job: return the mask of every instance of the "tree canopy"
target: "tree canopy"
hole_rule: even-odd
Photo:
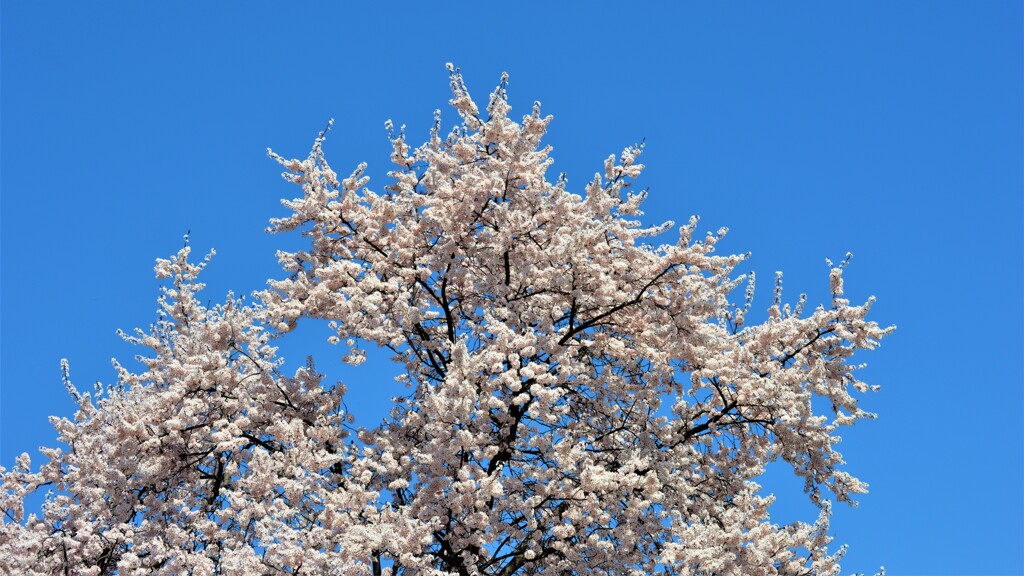
[[[829,550],[828,523],[833,500],[851,504],[867,487],[846,469],[837,445],[839,428],[875,416],[858,407],[858,395],[877,389],[857,379],[854,352],[872,348],[891,330],[866,319],[872,301],[857,305],[844,298],[843,274],[848,258],[830,268],[831,301],[812,309],[783,301],[779,280],[765,322],[748,324],[755,279],[733,273],[748,256],[715,253],[725,229],[700,236],[696,217],[678,229],[677,240],[658,244],[676,225],[647,226],[641,221],[645,192],[633,192],[642,145],[612,156],[578,195],[563,177],[549,178],[551,148],[541,143],[551,120],[537,105],[519,123],[510,118],[504,77],[481,112],[456,69],[450,68],[452,103],[462,122],[444,135],[439,112],[427,141],[414,149],[389,123],[393,169],[384,192],[370,191],[364,165],[342,178],[327,164],[320,135],[307,159],[275,158],[303,194],[284,203],[291,214],[272,221],[272,232],[302,234],[304,250],[278,253],[285,274],[249,301],[229,294],[222,305],[202,304],[201,263],[191,261],[189,246],[155,268],[165,282],[158,321],[148,330],[123,336],[146,351],[141,371],[118,366],[118,383],[90,395],[65,382],[80,408],[73,419],[52,419],[64,447],[43,450],[47,461],[34,470],[27,454],[3,474],[0,571],[13,574],[375,574],[404,575],[625,574],[838,574],[842,548]],[[369,345],[389,349],[409,390],[380,426],[360,428],[344,406],[345,385],[326,382],[311,360],[289,377],[272,345],[305,319],[326,319],[347,363],[359,365]],[[788,464],[821,514],[809,523],[775,524],[757,478],[776,460]],[[25,496],[44,487],[54,488],[40,513],[25,514]]]

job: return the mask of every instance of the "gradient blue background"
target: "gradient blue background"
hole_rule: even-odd
[[[1020,1],[953,2],[737,3],[709,8],[658,3],[447,3],[444,9],[388,2],[379,9],[342,7],[342,3],[250,3],[37,2],[5,0],[2,7],[2,230],[0,463],[9,467],[17,454],[53,442],[46,416],[73,412],[59,379],[59,359],[67,357],[79,388],[115,378],[108,359],[129,359],[137,352],[116,337],[114,329],[147,326],[155,316],[154,259],[174,253],[190,228],[195,251],[219,250],[206,278],[215,301],[230,289],[245,294],[280,275],[273,253],[298,241],[262,233],[269,218],[285,214],[278,199],[297,194],[263,150],[302,158],[329,117],[337,119],[326,149],[338,173],[368,160],[375,190],[383,188],[389,150],[383,122],[406,123],[413,142],[426,137],[434,108],[448,108],[447,60],[462,67],[471,90],[482,101],[507,70],[514,111],[525,114],[535,98],[555,117],[550,134],[556,165],[579,191],[607,155],[644,138],[649,221],[701,215],[703,229],[732,228],[721,250],[754,253],[749,267],[762,277],[756,309],[768,307],[774,270],[784,270],[788,299],[808,291],[813,303],[827,299],[827,258],[855,252],[846,283],[853,300],[878,296],[874,319],[900,328],[879,351],[859,357],[870,364],[863,377],[884,387],[863,402],[881,418],[845,431],[843,449],[852,470],[872,485],[857,511],[837,505],[832,531],[851,547],[843,571],[872,572],[882,563],[894,574],[1023,574],[1022,382],[1022,155],[1022,10]],[[386,413],[394,368],[377,359],[359,371],[339,370],[338,350],[324,346],[322,326],[305,326],[283,348],[294,368],[313,350],[321,369],[349,384],[349,405],[369,425]],[[814,518],[795,481],[776,466],[765,483],[779,493],[778,519]]]

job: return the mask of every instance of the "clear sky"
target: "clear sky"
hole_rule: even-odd
[[[842,447],[851,470],[872,485],[858,510],[837,506],[833,533],[850,547],[844,569],[869,572],[884,564],[892,574],[1024,574],[1022,265],[1024,246],[1022,3],[1017,1],[951,2],[738,3],[702,8],[681,3],[525,2],[497,3],[380,3],[374,10],[332,2],[54,2],[4,1],[2,20],[0,355],[0,466],[54,438],[45,417],[73,413],[59,378],[59,359],[67,357],[79,387],[115,379],[109,358],[131,359],[135,353],[114,331],[148,325],[155,317],[154,259],[175,253],[188,229],[197,252],[219,251],[208,272],[208,297],[216,301],[229,290],[247,294],[280,274],[273,253],[297,240],[263,234],[268,218],[285,215],[278,199],[299,192],[279,178],[280,167],[266,157],[265,148],[304,158],[316,135],[332,116],[337,121],[325,148],[338,173],[369,161],[373,189],[383,189],[389,149],[383,122],[407,123],[412,141],[426,137],[434,109],[448,107],[447,61],[462,67],[471,91],[482,100],[507,70],[511,104],[522,114],[537,99],[554,118],[550,131],[557,171],[565,171],[578,192],[611,152],[645,138],[650,221],[701,215],[704,229],[731,228],[721,250],[753,253],[749,267],[763,278],[755,308],[768,307],[771,274],[783,269],[789,299],[807,291],[812,303],[827,299],[827,258],[856,254],[845,277],[853,299],[876,295],[875,320],[900,327],[867,361],[866,379],[884,388],[864,401],[880,418],[846,431]],[[378,359],[356,372],[339,371],[337,350],[323,346],[323,327],[307,326],[283,348],[293,368],[312,350],[323,372],[346,379],[355,416],[372,425],[388,408],[391,367]],[[780,493],[776,513],[781,520],[814,519],[795,480],[776,473],[765,482]]]

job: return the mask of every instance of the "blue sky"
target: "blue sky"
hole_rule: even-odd
[[[264,150],[302,158],[329,117],[337,120],[326,147],[334,168],[344,174],[361,161],[370,162],[371,187],[382,190],[389,149],[383,122],[406,123],[412,140],[426,137],[435,108],[447,108],[446,61],[462,67],[472,93],[483,99],[507,70],[511,104],[521,114],[537,99],[554,118],[549,137],[556,165],[579,190],[611,152],[645,138],[650,221],[701,215],[703,228],[731,227],[722,251],[753,252],[749,267],[763,278],[755,308],[767,308],[773,271],[783,270],[790,300],[805,291],[813,302],[827,299],[827,258],[855,254],[847,274],[847,291],[855,300],[877,295],[874,319],[900,327],[867,361],[866,379],[884,388],[864,401],[880,418],[845,432],[843,449],[850,468],[873,487],[856,511],[837,506],[833,526],[837,541],[850,544],[845,571],[871,571],[883,563],[892,574],[1024,574],[1022,293],[1024,171],[1021,2],[983,2],[734,3],[711,7],[655,3],[445,3],[445,9],[391,2],[375,10],[332,3],[3,2],[0,149],[0,464],[9,466],[17,454],[53,442],[47,415],[73,413],[59,378],[59,360],[67,357],[78,386],[114,380],[109,358],[130,359],[135,353],[114,331],[147,325],[156,317],[153,260],[176,252],[187,229],[198,252],[219,251],[207,274],[209,299],[256,290],[280,274],[273,253],[297,241],[262,233],[269,218],[285,214],[278,199],[295,195]],[[307,326],[283,347],[294,368],[310,350],[328,375],[345,378],[356,417],[369,424],[386,412],[391,366],[377,360],[356,373],[338,370],[337,350],[324,346],[322,326]],[[766,482],[779,493],[779,519],[813,518],[795,481],[776,473]]]

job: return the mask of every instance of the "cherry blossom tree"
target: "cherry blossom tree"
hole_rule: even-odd
[[[65,383],[79,407],[74,419],[52,418],[63,448],[43,449],[46,462],[34,470],[27,454],[3,474],[0,572],[12,574],[368,574],[379,575],[650,574],[838,574],[843,548],[829,550],[828,524],[832,501],[851,503],[867,486],[847,471],[837,447],[839,428],[874,416],[858,407],[857,395],[876,389],[855,377],[854,352],[872,348],[891,330],[866,319],[872,301],[856,306],[843,297],[844,261],[830,269],[831,302],[808,311],[803,296],[794,305],[783,303],[779,278],[766,321],[748,324],[755,281],[733,273],[746,256],[714,253],[725,229],[697,237],[697,218],[678,228],[678,240],[656,245],[675,225],[645,226],[640,219],[644,194],[629,191],[643,169],[638,145],[610,158],[578,195],[563,178],[548,179],[551,148],[540,143],[552,118],[535,108],[518,123],[510,119],[504,78],[481,113],[456,69],[450,68],[453,105],[462,123],[443,136],[439,111],[427,142],[414,149],[389,123],[394,168],[383,194],[368,190],[364,164],[343,179],[326,163],[320,135],[306,160],[288,160],[271,152],[303,194],[284,203],[291,214],[272,222],[273,233],[301,233],[308,241],[303,251],[279,253],[287,278],[273,281],[249,303],[232,295],[212,308],[199,301],[201,263],[190,262],[188,246],[170,260],[158,260],[156,274],[167,281],[153,327],[124,337],[147,351],[140,371],[117,365],[118,383],[90,394]],[[386,348],[401,366],[408,392],[377,427],[357,427],[343,400],[345,385],[326,383],[311,361],[288,377],[271,344],[305,319],[325,319],[348,364],[360,365],[369,346]],[[757,478],[776,460],[790,466],[821,513],[813,523],[775,524]],[[51,489],[40,513],[25,514],[25,496]]]

